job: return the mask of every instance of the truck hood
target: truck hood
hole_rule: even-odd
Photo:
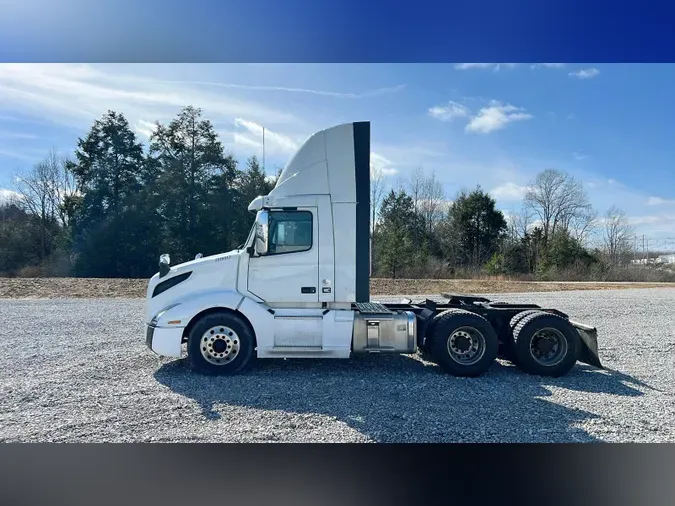
[[[162,280],[167,279],[172,276],[186,272],[200,270],[200,269],[209,268],[215,263],[224,261],[233,257],[239,257],[244,250],[233,250],[228,252],[200,258],[185,262],[171,267],[169,272]],[[152,278],[156,277],[159,278],[159,272]]]
[[[167,274],[160,279],[158,272],[149,280],[146,296],[146,321],[150,321],[155,314],[168,306],[175,304],[197,292],[201,293],[211,290],[236,289],[239,260],[245,250],[233,250],[228,252],[196,259],[172,266]],[[186,273],[190,273],[189,277],[170,288],[154,296],[155,288],[162,283],[175,277]]]

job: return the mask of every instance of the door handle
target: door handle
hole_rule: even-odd
[[[316,287],[302,287],[301,289],[301,293],[306,294],[312,294],[316,293]]]

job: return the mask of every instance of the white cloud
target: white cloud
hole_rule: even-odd
[[[663,218],[659,216],[633,216],[628,218],[629,223],[633,225],[641,225],[659,223],[657,222],[662,221]]]
[[[396,166],[414,166],[419,165],[428,166],[432,166],[446,160],[448,156],[447,147],[446,143],[431,142],[427,139],[411,142],[394,144],[386,143],[374,142],[371,147],[378,154],[385,157],[390,160],[396,160]]]
[[[144,120],[139,120],[133,125],[135,132],[149,139],[156,129],[156,124],[152,122]]]
[[[511,69],[525,65],[522,63],[458,63],[453,67],[457,70],[486,69],[492,70],[496,72],[502,68]],[[561,69],[566,67],[566,63],[534,63],[529,65],[531,69],[547,68],[545,69]]]
[[[41,159],[41,156],[34,155],[29,152],[18,151],[15,149],[8,149],[4,147],[0,146],[0,156],[17,159],[26,162],[35,162]]]
[[[203,108],[206,116],[210,118],[222,117],[226,118],[245,117],[272,125],[302,124],[300,120],[292,114],[254,101],[200,86],[177,82],[154,80],[140,75],[147,67],[138,65],[139,74],[120,73],[115,67],[96,67],[86,64],[0,64],[0,107],[8,111],[28,115],[62,125],[78,128],[88,127],[93,121],[110,109],[124,113],[132,124],[150,118],[163,121],[174,117],[181,106],[192,105]]]
[[[671,236],[675,231],[675,215],[644,215],[640,216],[630,216],[628,219],[629,223],[636,228],[636,233],[639,235],[644,234],[647,239],[654,239],[654,236]]]
[[[9,139],[36,139],[40,138],[37,135],[25,132],[21,132],[4,130],[0,130],[0,138]]]
[[[200,81],[160,79],[153,77],[154,67],[150,65],[107,66],[84,64],[0,64],[0,111],[11,119],[13,114],[76,129],[88,128],[92,122],[110,109],[123,113],[138,134],[148,137],[151,131],[149,120],[169,121],[174,118],[180,108],[189,105],[202,108],[205,116],[215,123],[230,123],[237,117],[278,130],[310,131],[315,128],[303,121],[282,104],[278,107],[249,98],[254,91],[306,94],[343,99],[361,99],[403,90],[405,85],[378,88],[361,92],[338,92],[297,87]]]
[[[455,64],[455,69],[460,70],[474,69],[478,68],[479,69],[491,68],[496,64],[490,63],[459,63]]]
[[[542,68],[560,69],[566,67],[565,63],[536,63],[530,67],[534,69],[544,67]]]
[[[568,75],[571,77],[579,79],[591,79],[599,75],[600,71],[595,68],[589,68],[587,69],[582,69],[574,72],[570,72]]]
[[[388,159],[384,156],[375,152],[371,152],[370,157],[370,163],[371,173],[375,171],[379,171],[385,176],[390,176],[394,175],[398,173],[397,169],[393,167],[393,162]]]
[[[475,115],[464,129],[468,132],[482,133],[485,134],[504,128],[508,123],[525,120],[533,118],[531,114],[525,112],[524,108],[520,108],[507,104],[503,104],[493,99],[489,106],[481,109],[476,116]]]
[[[652,196],[647,199],[647,205],[651,206],[666,205],[670,205],[675,204],[675,199],[665,199],[658,197],[657,197]]]
[[[234,124],[239,130],[232,133],[233,139],[235,144],[250,148],[258,148],[262,153],[263,133],[263,126],[253,121],[247,120],[240,118],[235,118]],[[265,153],[274,156],[289,156],[294,154],[298,150],[300,143],[289,137],[276,132],[265,127],[264,131]]]
[[[425,209],[432,210],[437,210],[443,214],[447,214],[452,206],[453,202],[452,200],[444,199],[434,200],[424,199],[420,199],[418,203],[420,209],[425,210]]]
[[[518,201],[523,199],[527,191],[527,186],[522,186],[512,182],[507,182],[492,189],[489,193],[497,199],[505,201]]]
[[[519,65],[518,63],[459,63],[455,65],[455,69],[459,70],[480,69],[490,69],[496,72],[500,70],[502,67],[507,68],[513,68]]]
[[[580,161],[585,159],[588,158],[585,154],[577,152],[575,152],[574,151],[573,156],[575,159]]]
[[[466,117],[470,115],[470,110],[465,106],[459,103],[450,100],[446,106],[435,106],[429,109],[428,112],[431,116],[442,121],[450,121],[456,118]]]
[[[3,205],[12,202],[20,200],[21,198],[20,194],[10,189],[0,188],[0,205]]]
[[[390,87],[384,87],[357,93],[339,92],[302,88],[264,85],[250,85],[205,81],[164,80],[146,79],[145,82],[158,83],[187,85],[217,87],[223,88],[247,90],[252,91],[264,91],[308,94],[339,98],[350,98],[354,99],[363,98],[369,98],[380,95],[398,92],[403,90],[406,86],[402,84]]]

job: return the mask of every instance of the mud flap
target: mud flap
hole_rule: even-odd
[[[570,324],[574,326],[581,338],[579,353],[577,361],[603,369],[602,365],[599,358],[597,339],[597,329],[574,321],[570,320]]]

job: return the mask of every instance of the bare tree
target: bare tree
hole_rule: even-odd
[[[373,168],[371,171],[370,194],[371,220],[371,235],[374,235],[376,222],[380,206],[386,190],[386,185],[383,173],[379,168]]]
[[[529,184],[524,200],[525,207],[531,210],[540,220],[542,224],[544,244],[546,244],[551,236],[558,230],[569,232],[573,222],[590,212],[591,208],[587,195],[583,187],[582,183],[569,174],[553,169],[547,169],[537,175],[533,182]]]
[[[410,177],[407,183],[407,191],[412,199],[415,213],[420,213],[420,204],[423,198],[425,186],[425,174],[420,166],[414,168]]]
[[[438,180],[434,171],[427,175],[421,167],[417,166],[413,170],[409,178],[403,180],[399,180],[399,189],[405,191],[412,199],[414,212],[423,218],[427,233],[431,234],[435,225],[441,220],[445,213],[446,198],[442,183]]]
[[[15,178],[16,190],[19,196],[19,201],[26,211],[37,217],[39,221],[40,251],[40,258],[45,260],[53,244],[54,225],[58,223],[65,224],[68,219],[62,205],[64,197],[71,194],[76,190],[72,175],[67,171],[64,159],[52,149],[47,157],[35,165],[27,172],[19,175]]]
[[[69,210],[66,205],[67,200],[77,195],[77,183],[73,174],[69,168],[67,159],[58,155],[54,151],[49,157],[53,159],[52,163],[58,168],[53,172],[57,175],[54,185],[55,190],[53,194],[54,200],[54,204],[57,210],[57,216],[59,221],[62,226],[69,226],[70,215]]]
[[[512,240],[519,240],[525,238],[531,225],[532,219],[532,213],[530,209],[524,206],[522,206],[517,212],[514,207],[514,211],[507,216],[507,229],[509,236]]]
[[[445,214],[445,210],[444,205],[446,201],[446,196],[441,182],[437,179],[434,170],[430,175],[422,177],[422,183],[421,198],[419,204],[419,211],[423,218],[429,235],[432,234],[435,226],[442,219]]]
[[[579,244],[586,247],[596,231],[598,223],[598,215],[597,211],[589,207],[589,208],[580,212],[570,220],[569,226],[571,236],[578,241]]]
[[[613,264],[618,264],[631,251],[631,240],[634,232],[624,211],[614,205],[605,213],[603,233],[604,248],[609,260]]]

